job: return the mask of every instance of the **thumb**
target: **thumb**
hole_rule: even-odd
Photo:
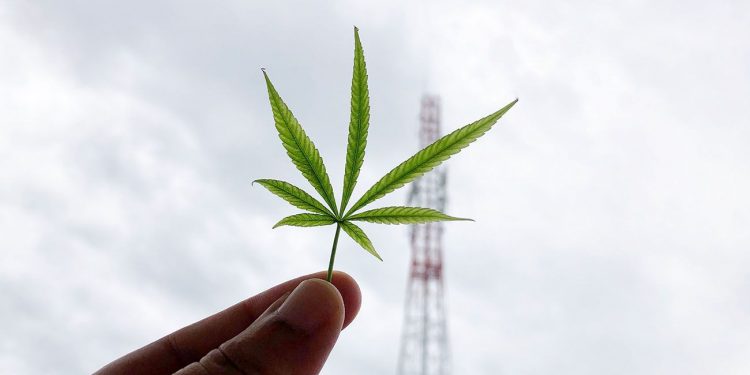
[[[277,301],[257,320],[241,333],[210,352],[199,361],[188,366],[175,374],[183,375],[256,374],[318,374],[338,337],[344,323],[344,303],[338,290],[331,283],[318,279],[309,279],[301,283],[287,296],[283,296]]]

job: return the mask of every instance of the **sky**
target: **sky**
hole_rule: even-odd
[[[282,281],[326,268],[332,228],[270,228],[280,218],[296,211],[250,182],[261,177],[307,184],[287,159],[275,133],[260,68],[266,68],[279,91],[320,150],[335,188],[341,188],[348,120],[354,25],[359,26],[370,76],[371,122],[367,153],[355,197],[416,150],[419,102],[423,92],[441,95],[444,130],[450,131],[492,112],[517,97],[521,100],[492,131],[448,162],[448,213],[477,220],[473,223],[448,223],[445,231],[446,293],[453,374],[748,374],[750,370],[750,151],[750,3],[743,1],[405,1],[254,2],[250,1],[0,1],[0,365],[0,374],[87,374],[129,351]],[[409,255],[406,227],[364,225],[384,260],[381,264],[344,237],[335,266],[357,278],[364,302],[358,318],[342,335],[322,374],[395,374]],[[381,200],[382,205],[403,204],[406,188]]]

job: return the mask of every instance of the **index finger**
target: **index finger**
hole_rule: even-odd
[[[161,374],[170,374],[193,362],[199,361],[207,353],[240,333],[254,321],[272,304],[284,294],[293,290],[303,281],[312,278],[326,279],[326,272],[319,272],[294,279],[280,284],[217,313],[172,333],[109,364],[97,372],[97,374],[130,374],[135,373],[152,375]],[[340,291],[345,307],[344,328],[354,319],[360,307],[361,297],[358,285],[347,273],[335,272],[331,283]]]

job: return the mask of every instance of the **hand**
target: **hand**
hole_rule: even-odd
[[[288,281],[166,336],[111,363],[95,373],[101,375],[132,374],[158,375],[175,373],[179,375],[260,374],[318,374],[338,338],[340,331],[352,321],[359,310],[361,297],[358,285],[349,275],[336,271],[333,276],[333,285],[325,281],[325,273],[312,274]]]

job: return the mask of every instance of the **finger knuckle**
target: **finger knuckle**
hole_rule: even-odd
[[[214,375],[224,375],[235,374],[250,375],[261,374],[263,373],[247,367],[244,363],[241,369],[237,364],[225,351],[220,348],[217,348],[205,355],[200,361],[201,366],[206,370],[207,374]]]

